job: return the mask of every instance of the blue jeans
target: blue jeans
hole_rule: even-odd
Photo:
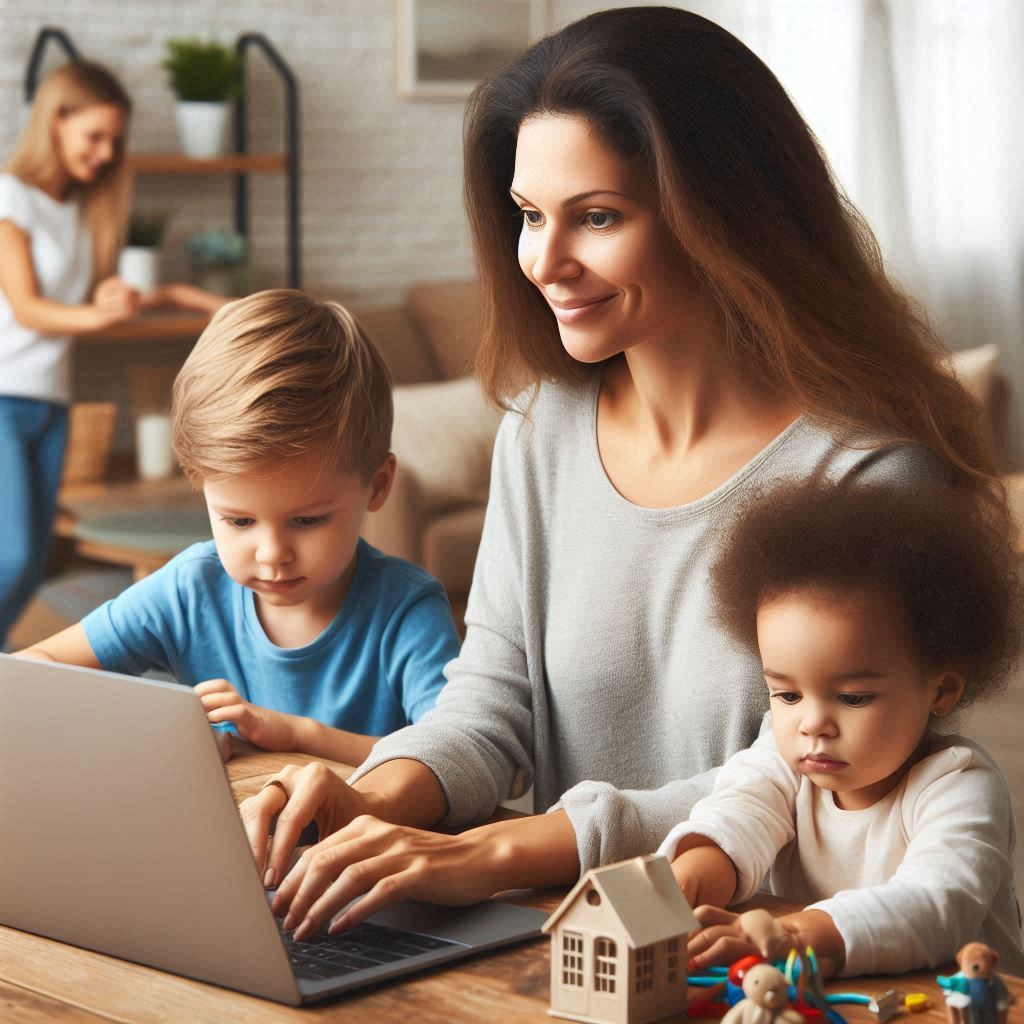
[[[7,632],[27,603],[44,574],[48,557],[58,489],[67,440],[68,414],[66,406],[41,400],[0,395],[0,647],[5,642]]]

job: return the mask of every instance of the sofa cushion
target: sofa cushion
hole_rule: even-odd
[[[449,379],[470,373],[474,350],[479,332],[479,286],[473,281],[452,281],[414,285],[408,292],[406,307],[432,354],[441,375]]]
[[[354,311],[363,328],[382,353],[389,365],[396,385],[439,379],[440,373],[434,360],[432,351],[424,342],[404,309],[383,308]]]
[[[486,508],[480,504],[453,510],[429,522],[423,532],[423,566],[440,581],[453,601],[453,613],[458,613],[455,603],[460,597],[469,593],[477,554],[481,538]]]
[[[392,444],[399,466],[399,473],[412,474],[416,481],[422,512],[428,515],[445,508],[474,502],[487,503],[491,459],[495,437],[503,413],[486,399],[474,378],[466,377],[460,379],[398,387],[394,391],[395,414]]]

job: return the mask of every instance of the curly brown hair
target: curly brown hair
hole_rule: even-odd
[[[757,650],[756,612],[768,600],[809,588],[831,591],[881,591],[893,597],[904,610],[909,631],[926,665],[966,664],[967,682],[961,706],[1003,691],[1021,648],[1024,601],[1021,557],[1007,531],[986,514],[975,496],[938,485],[920,486],[912,491],[887,485],[837,483],[816,477],[804,482],[785,482],[750,498],[734,522],[713,568],[713,590],[719,618],[729,632],[748,647]]]

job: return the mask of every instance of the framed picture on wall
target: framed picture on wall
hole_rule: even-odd
[[[398,0],[397,68],[399,92],[404,96],[419,98],[462,98],[468,95],[479,80],[543,36],[547,28],[547,0]]]

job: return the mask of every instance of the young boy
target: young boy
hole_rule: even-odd
[[[758,650],[770,696],[772,732],[726,761],[711,792],[661,844],[690,903],[711,904],[697,914],[706,927],[689,944],[698,968],[753,953],[751,937],[734,915],[715,908],[752,898],[767,875],[772,893],[800,902],[807,909],[780,919],[792,939],[814,946],[824,973],[897,973],[949,961],[966,942],[978,939],[998,950],[1004,970],[1022,973],[1021,921],[1013,884],[1014,821],[1006,782],[978,744],[934,727],[957,707],[997,693],[1005,684],[1021,641],[1021,565],[1004,523],[952,489],[922,488],[912,493],[883,486],[846,487],[815,480],[763,493],[737,521],[713,570],[721,620],[739,641]]]
[[[289,290],[264,291],[223,307],[203,333],[175,382],[172,409],[175,452],[187,476],[205,495],[214,541],[194,545],[75,625],[20,654],[135,675],[156,667],[195,687],[212,723],[234,723],[242,737],[266,749],[299,751],[352,764],[365,760],[376,738],[417,720],[433,706],[444,681],[442,667],[458,653],[459,643],[443,588],[421,568],[377,551],[358,537],[365,513],[381,508],[394,481],[395,457],[389,451],[393,412],[390,374],[381,356],[345,308]]]

